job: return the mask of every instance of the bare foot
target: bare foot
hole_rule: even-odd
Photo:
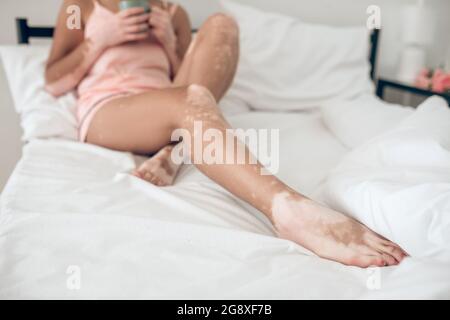
[[[275,227],[280,237],[293,241],[312,251],[320,257],[339,262],[344,264],[366,268],[372,266],[390,266],[399,264],[407,254],[397,245],[383,238],[356,221],[340,213],[320,205],[308,199],[296,197],[286,192],[278,194],[274,197],[272,208],[272,218]]]
[[[167,146],[159,151],[156,155],[142,163],[139,167],[132,172],[133,175],[137,177],[147,181],[157,186],[163,187],[172,185],[178,172],[179,166],[173,163],[171,159],[171,152],[173,148],[172,146]]]

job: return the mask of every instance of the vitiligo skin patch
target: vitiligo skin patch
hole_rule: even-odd
[[[173,146],[167,146],[159,151],[156,155],[146,161],[137,168],[133,173],[134,175],[147,181],[155,185],[162,187],[171,186],[175,179],[177,173],[180,167],[171,161],[171,153],[173,149]]]
[[[349,265],[354,265],[362,267],[393,265],[398,264],[406,254],[398,246],[376,234],[358,222],[342,214],[318,204],[309,199],[285,192],[274,195],[272,206],[272,218],[277,232],[280,237],[296,242],[320,256]]]

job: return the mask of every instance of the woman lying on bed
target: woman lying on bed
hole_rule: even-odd
[[[57,24],[53,44],[46,71],[47,90],[56,97],[76,88],[78,95],[78,114],[81,141],[120,151],[155,155],[134,171],[134,175],[160,186],[171,185],[179,167],[171,161],[171,134],[177,128],[188,130],[193,137],[194,121],[201,121],[204,129],[214,128],[224,133],[229,126],[217,106],[232,82],[237,65],[239,53],[238,28],[234,20],[223,14],[212,15],[200,29],[195,39],[191,44],[191,25],[186,11],[179,6],[155,0],[149,1],[152,9],[148,15],[142,7],[119,11],[119,0],[65,0]],[[196,165],[200,171],[238,197],[251,204],[265,214],[273,224],[280,237],[294,241],[322,257],[346,264],[364,267],[373,266],[397,265],[406,255],[402,249],[346,216],[318,204],[291,189],[273,175],[261,175],[261,164],[201,164]],[[81,9],[81,28],[73,29],[67,22],[74,4]]]

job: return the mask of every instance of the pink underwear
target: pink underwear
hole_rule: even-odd
[[[117,94],[111,95],[101,99],[90,107],[88,113],[84,115],[84,118],[79,120],[79,129],[78,127],[79,135],[79,142],[86,142],[88,131],[91,123],[97,112],[104,106],[108,103],[116,99],[128,96],[131,94],[129,93],[119,93]]]

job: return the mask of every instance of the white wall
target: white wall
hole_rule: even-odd
[[[0,194],[2,191],[3,187],[6,182],[16,163],[19,159],[21,155],[21,150],[22,144],[20,139],[22,133],[19,124],[19,118],[12,106],[12,100],[8,90],[8,85],[4,74],[3,65],[0,64]]]
[[[402,20],[401,16],[402,8],[405,4],[414,3],[414,0],[276,0],[236,0],[243,3],[251,4],[265,9],[297,16],[309,21],[343,25],[363,24],[366,19],[366,9],[368,5],[377,4],[382,8],[383,31],[380,55],[381,55],[380,68],[381,74],[390,75],[398,63],[399,52],[401,48],[400,33]],[[0,0],[0,44],[16,43],[16,35],[14,18],[20,16],[28,17],[32,24],[44,24],[49,25],[53,24],[62,0]],[[433,11],[437,26],[434,43],[428,49],[428,65],[433,66],[438,65],[450,43],[448,35],[450,31],[450,0],[428,0],[427,4]],[[185,6],[190,13],[193,21],[196,26],[200,25],[204,18],[215,11],[219,10],[218,0],[172,0]]]

